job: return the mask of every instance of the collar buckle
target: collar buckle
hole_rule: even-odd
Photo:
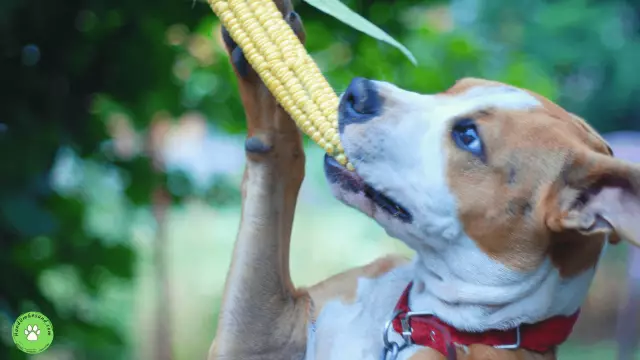
[[[514,344],[504,345],[497,345],[493,346],[494,348],[499,349],[517,349],[520,347],[521,343],[521,329],[520,325],[518,325],[515,330],[516,330],[516,341]]]
[[[410,324],[410,320],[412,317],[423,316],[433,316],[433,312],[424,312],[410,311],[406,312],[404,318],[401,319],[402,332],[401,334],[403,338],[407,343],[411,345],[414,343],[412,337],[413,329]],[[435,332],[431,330],[430,336],[432,341],[435,341]]]
[[[402,330],[401,335],[407,344],[412,345],[413,341],[411,337],[413,329],[411,327],[409,323],[409,318],[408,313],[404,318],[400,320],[401,322]]]

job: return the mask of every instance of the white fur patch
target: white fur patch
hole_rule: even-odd
[[[382,335],[385,323],[390,317],[399,298],[413,275],[412,265],[408,264],[393,269],[379,278],[370,279],[361,277],[358,282],[357,295],[355,301],[350,304],[344,304],[339,299],[326,303],[316,321],[315,344],[307,344],[315,349],[315,358],[308,354],[306,359],[378,359],[383,348]]]
[[[554,315],[570,315],[577,311],[585,297],[596,269],[589,270],[571,279],[562,279],[558,271],[548,259],[534,271],[527,273],[516,272],[491,259],[479,249],[471,239],[465,238],[458,244],[440,253],[430,252],[419,253],[415,280],[425,283],[424,292],[419,292],[418,286],[411,290],[410,306],[417,311],[428,310],[460,330],[479,331],[487,329],[505,329],[512,328],[522,323],[534,323]]]
[[[477,110],[484,108],[493,107],[504,109],[521,110],[541,106],[541,104],[535,97],[523,90],[505,85],[503,86],[482,86],[474,87],[461,94],[454,95],[457,101],[467,104]]]

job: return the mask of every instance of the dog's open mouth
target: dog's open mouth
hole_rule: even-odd
[[[324,165],[326,174],[330,181],[339,185],[345,190],[358,193],[362,193],[375,204],[384,211],[396,218],[407,223],[412,221],[412,216],[407,210],[392,199],[369,185],[356,173],[348,170],[340,164],[331,156],[325,154]]]

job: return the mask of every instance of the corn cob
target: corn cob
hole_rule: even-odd
[[[300,129],[340,163],[353,171],[353,166],[347,159],[339,139],[337,117],[338,97],[293,31],[283,18],[273,0],[208,0],[210,5],[236,43],[240,46],[246,58],[282,107],[287,111]]]

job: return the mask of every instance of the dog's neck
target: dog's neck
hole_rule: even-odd
[[[409,303],[412,311],[427,311],[460,330],[473,331],[483,331],[493,329],[510,329],[524,323],[535,323],[556,315],[571,315],[577,311],[585,299],[595,272],[595,267],[569,279],[563,279],[550,260],[546,259],[537,269],[528,273],[516,272],[491,259],[476,246],[471,239],[465,236],[447,247],[438,249],[427,247],[418,249],[414,262],[414,285],[411,291]]]

